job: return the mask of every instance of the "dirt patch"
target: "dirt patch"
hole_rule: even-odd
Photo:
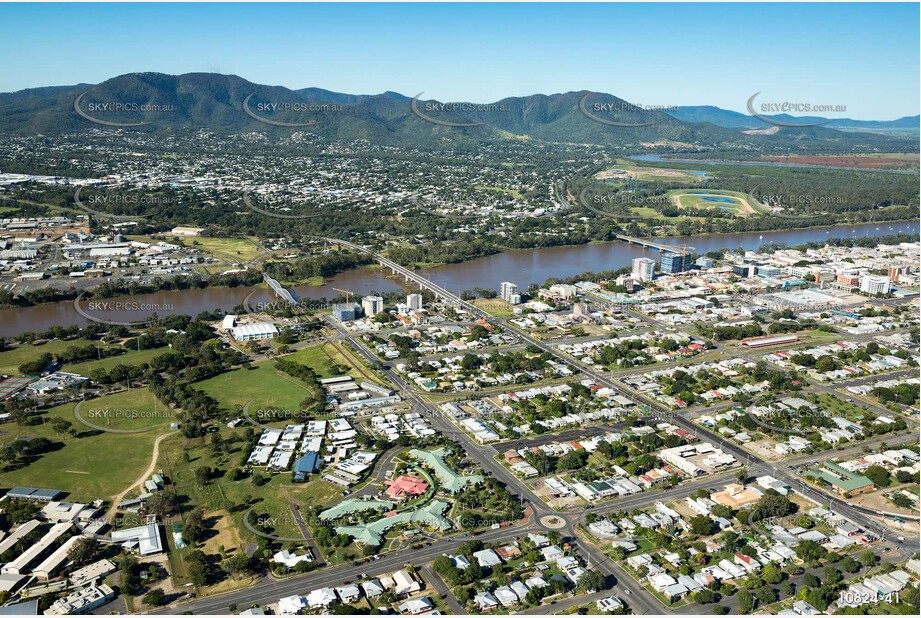
[[[208,522],[212,535],[204,543],[203,551],[207,554],[220,553],[220,547],[223,546],[225,552],[229,554],[242,548],[242,541],[230,515],[226,510],[210,511],[205,514],[205,521]]]
[[[775,450],[776,441],[769,438],[762,438],[761,440],[753,441],[740,446],[745,449],[763,459],[770,462],[780,461],[784,458],[783,454]]]
[[[858,496],[850,500],[854,504],[880,511],[910,515],[917,515],[912,509],[899,507],[885,496],[893,494],[901,489],[906,489],[912,487],[910,483],[887,488],[884,490]]]

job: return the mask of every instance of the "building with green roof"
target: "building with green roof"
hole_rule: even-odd
[[[348,535],[364,545],[379,546],[383,543],[386,532],[396,526],[404,524],[424,524],[435,530],[444,531],[454,528],[452,522],[443,515],[450,505],[443,501],[436,500],[422,508],[397,514],[363,525],[339,526],[335,528],[335,533]]]
[[[410,456],[419,460],[434,471],[440,482],[443,490],[449,493],[455,493],[459,491],[469,484],[477,484],[483,482],[484,477],[477,475],[459,475],[446,464],[444,458],[447,453],[446,449],[443,447],[433,451],[426,451],[414,449],[409,452]]]
[[[347,515],[369,510],[393,509],[395,503],[391,501],[375,499],[371,500],[349,499],[321,512],[318,517],[322,520],[335,520]]]
[[[826,462],[821,469],[807,472],[806,476],[821,480],[835,488],[838,493],[845,497],[851,497],[871,491],[876,487],[869,478],[850,471],[832,462]]]

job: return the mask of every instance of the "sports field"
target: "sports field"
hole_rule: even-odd
[[[89,345],[99,345],[99,343],[85,339],[75,339],[73,340],[53,340],[41,345],[21,344],[13,345],[10,349],[0,353],[0,374],[20,375],[18,368],[21,364],[36,360],[46,353],[54,355],[62,353],[72,346],[83,347]],[[110,370],[118,364],[133,365],[149,362],[155,357],[168,351],[168,347],[144,350],[127,350],[125,354],[104,358],[100,360],[93,360],[76,363],[67,363],[62,370],[86,376],[95,368]]]
[[[304,382],[276,370],[271,360],[253,365],[251,369],[241,368],[195,384],[196,388],[216,399],[225,410],[234,410],[236,406],[242,407],[251,401],[253,406],[259,408],[272,408],[298,410],[300,402],[310,395],[310,391]]]
[[[256,257],[261,251],[255,244],[248,239],[244,238],[225,238],[195,237],[195,238],[183,240],[183,244],[215,255],[242,261],[247,261]]]
[[[134,483],[150,464],[153,452],[153,444],[158,435],[167,431],[154,428],[147,432],[130,434],[95,431],[79,423],[73,415],[74,405],[68,404],[50,409],[43,413],[37,425],[22,426],[11,423],[5,425],[5,440],[45,437],[54,443],[49,451],[39,455],[25,466],[19,465],[2,469],[0,476],[6,486],[26,486],[54,488],[69,492],[69,499],[80,501],[112,498]],[[115,405],[123,405],[129,409],[148,409],[150,396],[146,389],[136,389],[125,395],[85,401],[84,409],[101,406],[113,409]],[[76,437],[56,433],[51,424],[52,418],[62,418],[72,423],[77,432]],[[168,427],[169,419],[159,419]]]
[[[86,422],[77,428],[81,431],[91,430],[86,424],[106,430],[131,431],[152,431],[157,428],[168,429],[170,423],[176,421],[175,412],[157,400],[155,396],[146,388],[135,388],[99,398],[81,402],[75,413]],[[75,417],[74,424],[80,423]]]
[[[690,208],[706,210],[720,210],[738,216],[748,216],[757,214],[756,210],[749,204],[747,197],[740,193],[728,191],[714,190],[678,190],[670,193],[670,197],[678,208]]]
[[[22,344],[15,344],[9,349],[0,353],[0,374],[20,375],[18,369],[19,365],[36,360],[46,353],[54,355],[62,352],[72,346],[84,346],[92,342],[85,339],[76,339],[71,341],[55,340],[40,345]]]

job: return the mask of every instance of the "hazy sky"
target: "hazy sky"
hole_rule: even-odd
[[[714,105],[743,112],[749,96],[761,90],[759,102],[788,102],[846,106],[847,112],[825,116],[885,120],[919,113],[919,4],[836,4],[402,4],[274,5],[0,4],[4,35],[0,51],[0,93],[40,86],[98,82],[120,74],[147,70],[168,73],[211,72],[235,74],[254,82],[296,88],[315,86],[342,92],[368,94],[391,90],[446,101],[491,102],[507,96],[587,90],[607,92],[641,105]]]

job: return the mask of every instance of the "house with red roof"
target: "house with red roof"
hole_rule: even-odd
[[[414,476],[406,475],[402,475],[394,480],[388,480],[384,482],[387,486],[386,493],[392,498],[399,499],[418,496],[424,494],[430,485],[422,479]]]

